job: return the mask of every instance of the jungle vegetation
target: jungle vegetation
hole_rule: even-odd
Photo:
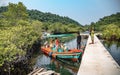
[[[102,18],[97,22],[96,23],[92,22],[88,28],[91,27],[97,32],[99,32],[103,34],[103,38],[107,39],[108,40],[120,40],[120,12],[118,12],[118,13],[110,15],[111,16],[106,16]]]
[[[6,66],[6,67],[3,65],[11,63],[13,61],[15,61],[23,56],[24,56],[28,53],[26,52],[31,49],[34,43],[39,40],[41,36],[43,31],[52,32],[74,32],[79,30],[82,31],[83,29],[83,27],[77,22],[73,20],[68,17],[64,17],[54,14],[48,13],[44,13],[40,11],[36,10],[28,10],[21,1],[17,4],[9,3],[9,5],[8,6],[0,7],[0,69],[2,70],[9,71],[7,70],[12,68],[10,66]]]

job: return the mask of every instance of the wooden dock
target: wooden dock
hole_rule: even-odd
[[[54,72],[56,71],[49,70],[47,71],[46,69],[42,68],[39,68],[35,69],[27,75],[59,75],[61,74]]]
[[[88,44],[91,43],[91,37],[89,36],[85,50],[81,63],[79,70],[77,74],[78,75],[120,75],[120,67],[113,58],[110,54],[105,48],[100,41],[96,36],[96,34],[94,38],[95,42],[94,44]]]

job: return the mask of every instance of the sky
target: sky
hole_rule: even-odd
[[[8,5],[9,2],[14,3],[23,2],[23,3],[27,8],[28,9],[36,9],[43,12],[50,12],[54,14],[57,14],[61,16],[67,16],[78,22],[83,25],[90,24],[92,22],[97,22],[99,19],[104,17],[105,16],[110,16],[108,15],[114,14],[118,12],[120,12],[120,0],[0,0],[0,6],[3,6]]]

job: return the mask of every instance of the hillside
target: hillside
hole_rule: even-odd
[[[72,24],[80,26],[82,25],[80,24],[76,21],[68,17],[65,17],[54,14],[48,12],[46,13],[40,12],[42,11],[34,10],[27,10],[27,12],[29,16],[29,18],[34,20],[38,20],[42,22],[47,22],[54,23],[59,22],[66,25],[67,24]],[[0,7],[0,13],[7,11],[9,9],[6,7]]]
[[[95,25],[95,29],[96,31],[100,31],[104,29],[106,25],[113,24],[114,24],[120,27],[120,12],[118,12],[118,13],[110,15],[111,16],[106,16],[102,18],[97,22],[92,24],[93,25]]]
[[[97,24],[101,25],[105,25],[113,23],[118,22],[120,21],[120,13],[115,13],[117,14],[113,14],[109,16],[106,16],[100,19],[97,23]]]
[[[36,10],[27,10],[27,13],[29,20],[37,20],[43,23],[43,25],[41,26],[43,30],[46,30],[50,32],[59,33],[70,32],[83,31],[84,30],[82,25],[80,24],[76,21],[68,17],[60,16],[55,14],[49,13],[44,13],[40,11]],[[4,7],[0,7],[0,18],[3,18],[3,14],[2,13],[6,12],[8,10],[8,6]],[[11,16],[11,18],[17,18],[12,16]],[[19,11],[21,11],[19,10],[17,11],[15,12],[17,13]]]
[[[81,25],[79,23],[74,20],[69,18],[70,17],[65,17],[54,14],[47,12],[49,13],[44,13],[40,11],[36,10],[28,10],[28,13],[31,19],[38,20],[42,22],[51,22],[52,23],[59,22],[63,24],[68,24]]]
[[[90,27],[94,28],[94,30],[102,33],[104,35],[102,35],[104,39],[109,40],[114,40],[119,41],[120,39],[120,11],[119,13],[113,14],[109,16],[106,16],[100,19],[98,22],[94,23],[92,22],[89,28],[92,28]]]
[[[0,42],[0,56],[3,56],[1,57],[0,58],[0,70],[4,70],[9,71],[7,70],[9,66],[3,66],[10,63],[6,63],[8,62],[12,62],[18,60],[18,58],[20,59],[24,58],[28,56],[31,56],[34,52],[38,52],[39,51],[40,43],[41,43],[40,41],[42,34],[42,32],[46,30],[46,31],[56,33],[62,33],[71,32],[82,31],[82,26],[81,28],[80,24],[73,20],[67,17],[61,17],[61,16],[49,13],[44,13],[37,10],[27,10],[27,9],[22,2],[17,3],[19,4],[9,3],[10,4],[6,7],[0,7],[0,37],[1,35]],[[13,68],[14,66],[10,67]]]

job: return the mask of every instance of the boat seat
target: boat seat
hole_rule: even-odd
[[[59,48],[58,47],[58,52],[63,52],[63,49]]]

